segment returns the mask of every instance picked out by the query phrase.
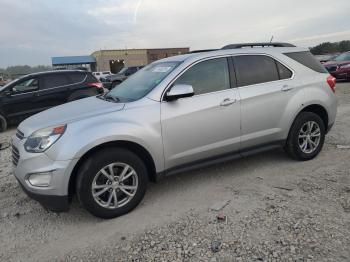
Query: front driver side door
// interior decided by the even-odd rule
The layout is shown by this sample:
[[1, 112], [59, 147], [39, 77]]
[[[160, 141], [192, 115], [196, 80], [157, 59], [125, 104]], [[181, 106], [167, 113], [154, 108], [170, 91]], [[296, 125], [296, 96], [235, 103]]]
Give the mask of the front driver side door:
[[233, 152], [239, 151], [240, 143], [240, 103], [238, 93], [230, 76], [229, 63], [228, 59], [224, 57], [202, 61], [192, 66], [176, 79], [172, 86], [179, 84], [187, 84], [192, 85], [195, 94], [193, 97], [183, 98], [173, 101], [161, 101], [161, 120], [165, 162], [166, 169], [192, 162], [211, 158]]
[[39, 87], [39, 80], [35, 77], [28, 78], [22, 79], [14, 83], [9, 89], [10, 94], [3, 107], [6, 113], [9, 118], [23, 119], [37, 112], [38, 112], [37, 105], [35, 101], [36, 95], [38, 91]]

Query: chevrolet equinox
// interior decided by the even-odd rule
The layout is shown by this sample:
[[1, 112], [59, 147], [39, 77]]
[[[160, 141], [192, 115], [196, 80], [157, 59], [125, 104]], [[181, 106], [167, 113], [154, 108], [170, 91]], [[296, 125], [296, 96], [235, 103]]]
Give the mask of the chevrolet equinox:
[[20, 124], [12, 142], [14, 174], [25, 192], [48, 209], [58, 212], [67, 210], [75, 193], [82, 206], [95, 216], [109, 218], [120, 216], [134, 209], [144, 197], [148, 181], [156, 181], [161, 177], [198, 167], [282, 146], [292, 158], [303, 161], [311, 159], [318, 155], [323, 147], [325, 136], [335, 122], [337, 103], [335, 92], [335, 80], [311, 54], [309, 50], [284, 43], [254, 43], [250, 44], [232, 44], [217, 50], [206, 50], [167, 58], [154, 62], [140, 70], [108, 93], [75, 101], [49, 109], [30, 117]]

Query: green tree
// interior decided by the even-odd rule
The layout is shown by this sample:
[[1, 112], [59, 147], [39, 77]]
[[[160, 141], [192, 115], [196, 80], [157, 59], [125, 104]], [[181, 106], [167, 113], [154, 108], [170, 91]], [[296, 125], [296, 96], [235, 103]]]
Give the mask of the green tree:
[[341, 52], [350, 51], [350, 40], [343, 40], [343, 41], [331, 43], [332, 42], [325, 42], [318, 45], [309, 49], [315, 55], [319, 55], [331, 53]]

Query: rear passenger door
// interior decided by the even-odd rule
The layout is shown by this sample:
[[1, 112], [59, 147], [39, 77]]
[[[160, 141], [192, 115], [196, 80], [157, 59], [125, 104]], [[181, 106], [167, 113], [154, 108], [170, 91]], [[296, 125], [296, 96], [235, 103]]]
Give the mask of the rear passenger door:
[[270, 56], [264, 55], [239, 55], [233, 57], [233, 61], [235, 69], [238, 89], [241, 100], [241, 124], [242, 128], [241, 147], [243, 150], [257, 146], [277, 142], [283, 139], [284, 132], [281, 121], [285, 114], [288, 102], [295, 91], [295, 84], [292, 79], [293, 75], [292, 70], [288, 68], [280, 62]]
[[70, 85], [70, 82], [68, 78], [66, 73], [51, 73], [53, 74], [48, 74], [41, 76], [40, 83], [40, 90], [37, 95], [38, 97], [37, 99], [40, 104], [42, 109], [45, 109], [65, 103], [68, 100], [66, 99]]

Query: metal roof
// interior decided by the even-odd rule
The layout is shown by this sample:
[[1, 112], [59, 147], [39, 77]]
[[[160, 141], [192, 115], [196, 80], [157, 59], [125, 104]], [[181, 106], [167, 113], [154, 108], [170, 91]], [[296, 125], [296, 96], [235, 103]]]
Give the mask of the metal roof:
[[92, 56], [88, 56], [72, 56], [56, 57], [52, 57], [52, 65], [64, 65], [81, 64], [85, 64], [96, 63], [96, 59]]

